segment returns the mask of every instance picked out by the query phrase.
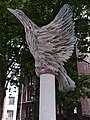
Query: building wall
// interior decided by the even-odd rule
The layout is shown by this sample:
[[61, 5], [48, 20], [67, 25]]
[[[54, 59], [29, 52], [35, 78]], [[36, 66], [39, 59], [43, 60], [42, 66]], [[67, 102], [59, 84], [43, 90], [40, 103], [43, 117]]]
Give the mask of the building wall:
[[37, 84], [38, 80], [36, 76], [34, 75], [28, 75], [26, 80], [26, 84], [21, 86], [20, 89], [19, 93], [20, 95], [18, 96], [21, 96], [21, 99], [19, 99], [18, 104], [19, 108], [18, 106], [18, 111], [17, 120], [36, 120], [36, 118], [38, 115], [37, 110], [38, 112], [38, 107], [37, 103], [38, 101], [38, 97], [37, 99], [38, 94], [36, 94], [37, 90]]
[[84, 74], [82, 73], [86, 74], [90, 74], [90, 64], [86, 62], [82, 61], [83, 62], [77, 62], [78, 73], [80, 74]]
[[6, 91], [6, 96], [4, 100], [3, 114], [2, 120], [16, 120], [17, 109], [18, 95], [18, 87], [17, 87], [14, 85], [10, 83], [9, 83], [7, 88], [8, 88]]
[[[84, 55], [87, 55], [84, 59], [83, 61], [77, 61], [77, 68], [78, 74], [86, 74], [86, 75], [90, 74], [90, 53], [88, 53]], [[81, 55], [80, 51], [77, 49], [76, 52], [77, 57], [79, 57], [79, 55]]]
[[82, 99], [81, 98], [81, 103], [82, 107], [81, 105], [82, 109], [82, 115], [85, 116], [90, 116], [90, 99], [86, 98]]
[[[90, 54], [87, 55], [89, 56], [85, 58], [84, 61], [77, 61], [77, 66], [78, 74], [83, 74], [90, 75]], [[79, 101], [81, 101], [81, 104], [82, 116], [89, 116], [90, 118], [90, 98], [83, 98]]]

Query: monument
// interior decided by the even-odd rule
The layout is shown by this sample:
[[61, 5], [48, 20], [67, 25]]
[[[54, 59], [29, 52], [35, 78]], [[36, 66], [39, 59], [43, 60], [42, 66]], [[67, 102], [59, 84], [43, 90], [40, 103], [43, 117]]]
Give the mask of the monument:
[[69, 5], [67, 4], [65, 4], [60, 10], [53, 21], [49, 23], [49, 24], [45, 26], [39, 27], [34, 23], [20, 10], [16, 9], [15, 10], [8, 8], [8, 10], [18, 18], [24, 27], [26, 36], [26, 39], [29, 49], [35, 60], [35, 70], [38, 77], [39, 75], [40, 79], [40, 99], [39, 116], [39, 120], [56, 120], [56, 111], [55, 90], [55, 76], [58, 81], [60, 91], [65, 91], [74, 90], [75, 86], [75, 84], [73, 80], [68, 76], [66, 71], [64, 67], [63, 66], [67, 59], [69, 59], [73, 52], [74, 46], [74, 45], [76, 42], [76, 40], [74, 32], [74, 28], [73, 13]]

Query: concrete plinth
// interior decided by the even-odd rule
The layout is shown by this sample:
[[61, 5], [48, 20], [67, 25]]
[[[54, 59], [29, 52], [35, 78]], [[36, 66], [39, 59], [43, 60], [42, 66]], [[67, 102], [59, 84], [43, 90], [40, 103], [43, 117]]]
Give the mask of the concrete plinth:
[[56, 107], [55, 92], [55, 75], [51, 74], [41, 74], [40, 77], [40, 96], [39, 111], [39, 120], [56, 120]]

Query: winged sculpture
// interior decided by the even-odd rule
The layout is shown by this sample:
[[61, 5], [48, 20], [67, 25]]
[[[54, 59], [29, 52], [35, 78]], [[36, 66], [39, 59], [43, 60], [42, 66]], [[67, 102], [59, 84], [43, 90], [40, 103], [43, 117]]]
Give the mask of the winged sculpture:
[[67, 59], [69, 59], [73, 52], [74, 46], [74, 45], [76, 42], [76, 38], [74, 32], [74, 28], [73, 13], [69, 5], [67, 4], [65, 4], [60, 10], [56, 16], [54, 20], [47, 25], [40, 27], [39, 27], [28, 18], [21, 10], [17, 9], [14, 10], [9, 8], [7, 9], [16, 16], [20, 21], [24, 27], [26, 36], [26, 39], [29, 49], [35, 60], [35, 69], [37, 76], [41, 76], [40, 75], [41, 72], [46, 70], [53, 71], [55, 74], [59, 84], [59, 90], [62, 91], [70, 90], [74, 90], [75, 86], [75, 82], [68, 76], [66, 71], [64, 67], [63, 66]]

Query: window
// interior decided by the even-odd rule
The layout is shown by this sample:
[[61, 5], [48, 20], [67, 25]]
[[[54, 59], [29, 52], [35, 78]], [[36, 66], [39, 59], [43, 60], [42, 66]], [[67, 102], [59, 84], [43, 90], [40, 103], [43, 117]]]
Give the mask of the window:
[[32, 115], [33, 110], [32, 112], [32, 106], [27, 106], [26, 109], [26, 117], [27, 119], [31, 118], [31, 120], [33, 116]]
[[11, 120], [13, 119], [13, 110], [7, 110], [7, 118]]
[[32, 76], [27, 76], [28, 81], [28, 85], [32, 85]]
[[15, 97], [9, 97], [9, 105], [14, 105], [15, 99]]
[[32, 87], [31, 91], [29, 88], [27, 91], [27, 101], [33, 100], [34, 98], [34, 89]]

